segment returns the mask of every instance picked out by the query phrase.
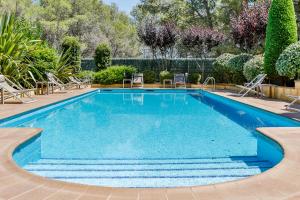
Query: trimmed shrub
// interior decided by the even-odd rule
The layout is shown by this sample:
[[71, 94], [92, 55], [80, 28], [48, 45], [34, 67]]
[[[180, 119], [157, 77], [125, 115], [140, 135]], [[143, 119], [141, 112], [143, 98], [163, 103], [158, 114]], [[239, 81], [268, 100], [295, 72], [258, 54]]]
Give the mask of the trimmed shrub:
[[165, 71], [161, 71], [160, 74], [160, 81], [162, 84], [164, 80], [167, 79], [172, 79], [173, 81], [173, 74], [170, 72], [166, 70]]
[[124, 78], [124, 74], [129, 75], [131, 75], [136, 72], [136, 68], [128, 66], [111, 66], [104, 70], [97, 72], [94, 77], [94, 82], [97, 84], [105, 84], [105, 85], [122, 83], [122, 82]]
[[294, 8], [293, 0], [272, 0], [271, 7], [269, 12], [269, 16], [267, 29], [266, 44], [264, 63], [264, 69], [268, 76], [269, 77], [274, 79], [277, 75], [275, 67], [276, 62], [280, 55], [286, 47], [293, 43], [297, 42], [297, 27]]
[[193, 74], [189, 75], [188, 79], [190, 83], [195, 84], [199, 84], [201, 80], [201, 76], [200, 73], [191, 73]]
[[96, 66], [98, 71], [106, 68], [111, 65], [111, 48], [106, 44], [101, 44], [96, 48], [94, 58]]
[[156, 79], [156, 75], [154, 71], [148, 70], [147, 70], [143, 72], [144, 76], [144, 82], [147, 83], [155, 83]]
[[62, 49], [63, 53], [64, 53], [68, 52], [69, 56], [68, 64], [69, 66], [73, 66], [75, 70], [75, 72], [79, 72], [80, 71], [81, 63], [81, 48], [79, 40], [76, 37], [68, 36], [64, 38], [62, 45]]
[[248, 82], [249, 81], [253, 80], [256, 76], [262, 73], [264, 73], [264, 59], [262, 55], [256, 55], [256, 56], [244, 64], [243, 75], [244, 73], [244, 75]]
[[216, 80], [216, 82], [221, 83], [228, 83], [232, 82], [232, 74], [229, 67], [228, 63], [230, 59], [231, 59], [236, 55], [226, 53], [224, 54], [215, 59], [217, 60], [213, 63], [213, 68], [212, 72], [213, 76]]
[[245, 78], [243, 74], [243, 70], [244, 64], [248, 61], [253, 58], [253, 55], [249, 54], [242, 53], [244, 54], [237, 55], [231, 58], [228, 62], [228, 66], [230, 71], [231, 71], [232, 75], [232, 83], [239, 84], [244, 83], [246, 79]]
[[296, 43], [291, 45], [284, 50], [277, 61], [276, 65], [276, 69], [279, 75], [288, 77], [291, 79], [295, 78], [297, 76], [300, 71], [300, 42], [298, 42]]

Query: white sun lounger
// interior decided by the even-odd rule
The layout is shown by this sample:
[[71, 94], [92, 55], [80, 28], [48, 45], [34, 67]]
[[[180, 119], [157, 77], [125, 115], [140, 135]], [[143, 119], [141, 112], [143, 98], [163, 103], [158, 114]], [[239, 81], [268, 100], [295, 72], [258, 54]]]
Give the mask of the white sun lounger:
[[69, 79], [71, 83], [75, 85], [79, 88], [81, 88], [81, 86], [87, 87], [88, 85], [88, 81], [81, 81], [72, 76], [70, 76]]
[[177, 85], [181, 85], [181, 86], [183, 85], [185, 89], [186, 87], [186, 79], [185, 74], [175, 74], [174, 77], [174, 85], [176, 89], [177, 87]]
[[291, 110], [295, 111], [300, 112], [300, 109], [294, 108], [291, 107], [295, 104], [296, 104], [297, 101], [300, 101], [300, 96], [287, 95], [287, 97], [288, 97], [293, 100], [291, 103], [285, 106], [287, 110]]
[[[252, 92], [259, 94], [263, 94], [261, 93], [262, 89], [262, 84], [265, 79], [267, 75], [265, 74], [260, 74], [254, 78], [251, 82], [247, 83], [244, 86], [238, 85], [235, 86], [239, 87], [243, 89], [238, 93], [240, 95], [238, 96], [244, 97], [251, 92]], [[258, 90], [260, 91], [255, 91], [256, 88], [260, 89]]]
[[133, 88], [135, 84], [140, 85], [141, 88], [145, 87], [144, 86], [144, 77], [143, 73], [137, 73], [133, 74], [133, 75], [131, 83], [131, 88]]
[[70, 86], [69, 82], [68, 84], [65, 84], [58, 78], [53, 74], [51, 73], [46, 73], [47, 79], [48, 77], [49, 84], [51, 84], [53, 86], [57, 86], [61, 91], [65, 91], [69, 86], [70, 88]]
[[[31, 97], [28, 93], [36, 90], [34, 89], [24, 89], [14, 83], [7, 78], [3, 75], [0, 75], [0, 87], [2, 91], [3, 89], [3, 95], [1, 95], [1, 102], [3, 102], [8, 99], [14, 98], [18, 100], [22, 103], [31, 103], [36, 101], [35, 99]], [[26, 97], [26, 101], [25, 98], [22, 97]]]

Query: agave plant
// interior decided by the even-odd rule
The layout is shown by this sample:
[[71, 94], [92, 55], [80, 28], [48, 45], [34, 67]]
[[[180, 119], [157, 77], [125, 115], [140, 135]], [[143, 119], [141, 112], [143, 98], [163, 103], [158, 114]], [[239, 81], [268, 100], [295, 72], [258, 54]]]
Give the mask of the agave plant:
[[24, 62], [25, 56], [29, 45], [31, 45], [38, 41], [30, 40], [20, 31], [16, 30], [15, 23], [15, 18], [13, 15], [5, 14], [0, 19], [0, 72], [7, 77], [15, 82], [26, 86], [30, 85], [28, 78], [28, 71], [30, 67], [29, 63]]
[[75, 66], [69, 65], [69, 61], [71, 57], [70, 49], [69, 49], [66, 51], [62, 52], [59, 56], [57, 61], [55, 65], [55, 72], [54, 70], [55, 75], [61, 79], [62, 80], [67, 80], [70, 75], [73, 74], [77, 67]]

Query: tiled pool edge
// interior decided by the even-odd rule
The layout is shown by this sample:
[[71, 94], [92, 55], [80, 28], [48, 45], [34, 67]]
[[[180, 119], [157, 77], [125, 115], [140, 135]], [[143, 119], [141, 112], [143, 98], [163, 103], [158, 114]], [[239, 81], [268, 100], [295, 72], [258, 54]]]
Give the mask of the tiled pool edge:
[[253, 199], [286, 199], [291, 200], [300, 198], [300, 134], [300, 128], [264, 128], [258, 129], [261, 133], [279, 143], [282, 147], [285, 155], [283, 161], [272, 169], [262, 174], [242, 180], [213, 185], [194, 187], [186, 187], [170, 189], [137, 189], [109, 188], [68, 183], [48, 179], [31, 174], [18, 167], [13, 160], [12, 154], [17, 147], [21, 144], [40, 133], [42, 129], [19, 128], [21, 129], [12, 128], [10, 129], [1, 129], [0, 144], [0, 198], [7, 199], [14, 197], [14, 199], [43, 199], [47, 197], [50, 199], [59, 199], [63, 197], [67, 199], [139, 199], [153, 199], [153, 195], [162, 197], [156, 199], [180, 199], [184, 200], [193, 199]]

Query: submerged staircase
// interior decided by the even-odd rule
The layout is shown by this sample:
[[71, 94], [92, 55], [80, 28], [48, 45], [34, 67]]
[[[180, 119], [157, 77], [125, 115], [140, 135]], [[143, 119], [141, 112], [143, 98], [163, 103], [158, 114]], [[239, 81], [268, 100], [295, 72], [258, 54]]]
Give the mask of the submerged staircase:
[[224, 157], [220, 158], [206, 158], [184, 159], [152, 159], [130, 160], [111, 159], [101, 160], [86, 160], [46, 159], [41, 159], [36, 162], [27, 164], [24, 168], [34, 174], [58, 180], [92, 185], [120, 187], [169, 187], [190, 186], [211, 184], [245, 178], [254, 175], [258, 174], [272, 167], [274, 165], [267, 161], [258, 159], [257, 157]]

